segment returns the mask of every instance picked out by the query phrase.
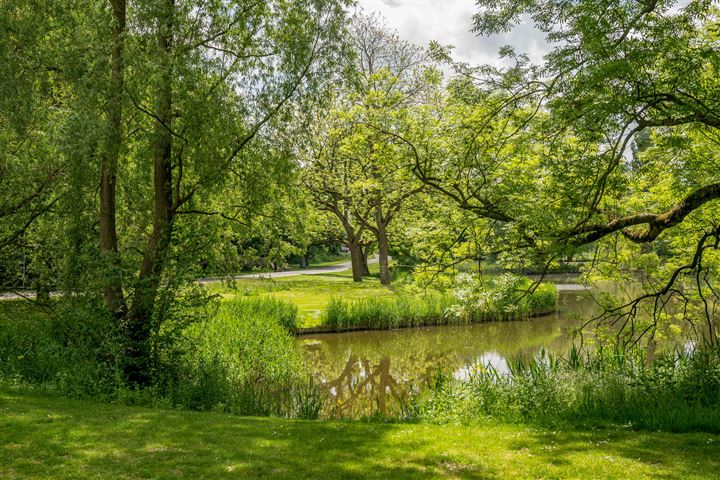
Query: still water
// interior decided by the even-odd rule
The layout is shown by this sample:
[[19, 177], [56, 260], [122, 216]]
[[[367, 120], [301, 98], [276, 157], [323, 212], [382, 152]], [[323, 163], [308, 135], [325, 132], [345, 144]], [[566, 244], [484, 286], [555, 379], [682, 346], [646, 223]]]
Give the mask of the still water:
[[378, 410], [388, 412], [397, 405], [397, 400], [406, 396], [409, 387], [422, 388], [439, 368], [459, 379], [466, 378], [474, 366], [491, 364], [500, 371], [507, 371], [507, 359], [538, 354], [543, 349], [555, 353], [564, 353], [572, 347], [573, 333], [587, 316], [597, 312], [598, 308], [590, 292], [568, 285], [561, 285], [558, 310], [553, 314], [525, 321], [495, 322], [457, 326], [424, 327], [393, 330], [352, 332], [303, 336], [296, 339], [302, 348], [308, 367], [330, 400], [327, 416], [357, 416]]

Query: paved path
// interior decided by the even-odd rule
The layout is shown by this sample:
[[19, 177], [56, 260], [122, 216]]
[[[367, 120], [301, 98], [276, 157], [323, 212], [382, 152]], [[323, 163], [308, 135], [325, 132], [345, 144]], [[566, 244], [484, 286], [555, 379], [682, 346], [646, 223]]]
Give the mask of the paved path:
[[[252, 279], [275, 278], [303, 275], [316, 275], [346, 271], [351, 268], [351, 262], [346, 262], [334, 265], [321, 266], [295, 270], [252, 274], [245, 274], [232, 277], [234, 279], [239, 279], [248, 278]], [[29, 292], [7, 293], [0, 293], [0, 301], [4, 300], [35, 299], [35, 292]], [[205, 278], [199, 278], [197, 281], [202, 284], [217, 282], [228, 279], [228, 277], [207, 277]], [[376, 257], [368, 260], [368, 264], [378, 263], [378, 259]], [[55, 297], [63, 295], [59, 292], [51, 292], [51, 296]]]
[[[234, 279], [252, 278], [256, 279], [267, 278], [277, 278], [301, 275], [317, 275], [331, 273], [335, 273], [345, 271], [351, 268], [351, 262], [346, 262], [334, 265], [321, 266], [295, 270], [274, 272], [269, 272], [253, 274], [245, 274], [232, 277]], [[229, 277], [208, 277], [198, 279], [199, 284], [210, 283], [224, 280]], [[378, 260], [376, 256], [375, 258], [368, 259], [368, 264], [378, 263]]]

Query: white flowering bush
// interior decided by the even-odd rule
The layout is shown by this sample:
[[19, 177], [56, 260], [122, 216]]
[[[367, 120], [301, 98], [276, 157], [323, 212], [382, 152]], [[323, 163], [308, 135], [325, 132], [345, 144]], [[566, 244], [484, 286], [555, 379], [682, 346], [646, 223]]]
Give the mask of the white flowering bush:
[[507, 273], [491, 278], [485, 278], [475, 275], [464, 273], [457, 276], [454, 294], [459, 302], [449, 308], [452, 313], [468, 322], [520, 319], [551, 310], [555, 308], [558, 297], [557, 289], [553, 284], [545, 283], [535, 285], [528, 278]]

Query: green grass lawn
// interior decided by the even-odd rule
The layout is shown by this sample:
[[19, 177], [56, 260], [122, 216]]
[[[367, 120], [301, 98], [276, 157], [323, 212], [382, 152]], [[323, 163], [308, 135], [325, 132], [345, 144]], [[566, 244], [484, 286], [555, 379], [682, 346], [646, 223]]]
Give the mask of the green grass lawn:
[[720, 436], [704, 434], [643, 433], [623, 430], [557, 431], [510, 425], [449, 426], [284, 420], [118, 406], [6, 392], [0, 392], [0, 478], [73, 478], [229, 478], [457, 478], [480, 479], [511, 478], [550, 478], [687, 479], [718, 478], [720, 467]]
[[[366, 277], [362, 282], [356, 283], [352, 281], [351, 271], [317, 275], [302, 275], [269, 279], [238, 279], [231, 285], [223, 284], [219, 282], [205, 285], [214, 293], [218, 293], [227, 298], [238, 296], [271, 296], [294, 303], [298, 306], [300, 323], [304, 328], [319, 325], [321, 312], [333, 297], [343, 298], [349, 300], [372, 297], [390, 296], [398, 294], [401, 290], [393, 286], [382, 286], [377, 277]], [[371, 272], [377, 271], [377, 265], [371, 264]]]

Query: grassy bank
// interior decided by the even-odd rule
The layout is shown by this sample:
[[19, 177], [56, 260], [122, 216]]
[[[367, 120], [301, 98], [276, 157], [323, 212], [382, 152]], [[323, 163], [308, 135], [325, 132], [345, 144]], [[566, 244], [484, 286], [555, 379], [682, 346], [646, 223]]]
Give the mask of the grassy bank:
[[[348, 300], [356, 300], [366, 298], [392, 297], [401, 293], [403, 289], [393, 286], [388, 287], [380, 284], [379, 279], [372, 277], [366, 277], [362, 283], [351, 282], [351, 273], [347, 272], [318, 275], [302, 275], [272, 279], [242, 279], [231, 282], [207, 284], [211, 292], [219, 294], [226, 299], [244, 297], [274, 298], [292, 303], [298, 307], [298, 324], [302, 327], [312, 327], [320, 325], [322, 313], [330, 302], [332, 298], [336, 297]], [[376, 268], [375, 264], [371, 265], [371, 269]]]
[[321, 328], [339, 331], [350, 329], [384, 329], [436, 325], [452, 325], [491, 321], [516, 320], [554, 311], [558, 298], [558, 293], [555, 285], [544, 283], [531, 290], [531, 281], [523, 277], [501, 276], [488, 280], [483, 284], [478, 282], [476, 277], [467, 276], [464, 281], [459, 282], [457, 289], [452, 293], [441, 294], [432, 292], [421, 295], [398, 294], [391, 297], [372, 297], [349, 301], [339, 297], [332, 297], [321, 316]]
[[0, 477], [7, 478], [246, 478], [580, 478], [691, 479], [714, 478], [720, 468], [720, 439], [717, 435], [693, 434], [641, 433], [625, 430], [547, 430], [518, 425], [488, 423], [469, 427], [456, 425], [381, 424], [360, 422], [315, 422], [269, 418], [238, 417], [224, 414], [151, 409], [66, 400], [0, 391]]
[[209, 284], [210, 290], [226, 299], [251, 298], [280, 300], [297, 306], [296, 328], [310, 332], [325, 331], [340, 331], [362, 329], [381, 329], [435, 325], [462, 324], [486, 321], [523, 319], [537, 314], [553, 311], [557, 302], [557, 291], [552, 284], [542, 284], [535, 290], [528, 292], [530, 281], [521, 277], [488, 277], [484, 285], [468, 281], [461, 284], [458, 292], [449, 293], [427, 292], [421, 293], [403, 284], [381, 285], [376, 277], [367, 277], [360, 283], [352, 282], [349, 271], [331, 274], [284, 277], [273, 279], [242, 279], [232, 282]]

